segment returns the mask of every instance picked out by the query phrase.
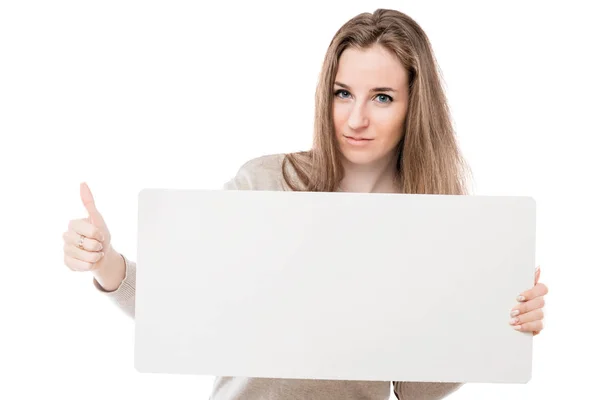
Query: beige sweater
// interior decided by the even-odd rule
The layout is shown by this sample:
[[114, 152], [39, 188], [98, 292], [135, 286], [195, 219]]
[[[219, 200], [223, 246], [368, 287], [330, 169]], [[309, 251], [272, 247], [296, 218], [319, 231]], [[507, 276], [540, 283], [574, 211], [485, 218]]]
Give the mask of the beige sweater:
[[[215, 400], [258, 400], [283, 399], [339, 400], [390, 400], [392, 390], [397, 399], [410, 400], [426, 400], [441, 399], [461, 387], [464, 383], [414, 382], [383, 382], [361, 381], [310, 380], [251, 378], [237, 377], [216, 377], [210, 399]], [[246, 162], [239, 170], [236, 176], [224, 185], [224, 190], [290, 190], [283, 179], [281, 168], [284, 154], [278, 154], [259, 157]], [[111, 292], [105, 291], [94, 278], [94, 287], [128, 315], [135, 318], [136, 263], [124, 256], [126, 264], [126, 277], [117, 289]]]

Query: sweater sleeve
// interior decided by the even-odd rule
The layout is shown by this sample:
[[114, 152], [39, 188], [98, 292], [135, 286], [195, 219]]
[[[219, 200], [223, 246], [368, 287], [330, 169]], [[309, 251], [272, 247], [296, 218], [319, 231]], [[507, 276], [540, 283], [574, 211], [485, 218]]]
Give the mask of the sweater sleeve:
[[[112, 291], [105, 290], [94, 277], [93, 284], [96, 290], [107, 298], [122, 311], [131, 318], [135, 318], [135, 303], [136, 281], [136, 273], [137, 263], [120, 253], [125, 261], [125, 277], [118, 287]], [[238, 171], [236, 175], [222, 186], [222, 190], [250, 190], [252, 186], [251, 183], [251, 173], [247, 167], [247, 165], [243, 165]]]
[[397, 399], [402, 400], [439, 400], [444, 398], [450, 394], [456, 391], [466, 383], [460, 382], [455, 383], [443, 382], [393, 382], [394, 392]]
[[103, 288], [94, 277], [93, 280], [94, 287], [127, 315], [134, 319], [135, 313], [135, 299], [136, 277], [136, 263], [126, 257], [122, 254], [120, 254], [125, 261], [125, 277], [118, 287], [112, 291], [108, 291]]

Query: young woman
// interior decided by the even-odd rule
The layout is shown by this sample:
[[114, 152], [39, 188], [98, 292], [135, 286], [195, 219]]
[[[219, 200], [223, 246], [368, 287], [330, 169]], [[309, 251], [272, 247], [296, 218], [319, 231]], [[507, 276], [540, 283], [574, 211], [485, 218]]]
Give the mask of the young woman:
[[[442, 194], [467, 195], [468, 168], [458, 149], [432, 49], [426, 35], [416, 22], [399, 11], [379, 9], [373, 13], [363, 13], [346, 22], [335, 35], [326, 53], [316, 94], [316, 116], [313, 148], [309, 151], [290, 154], [266, 155], [246, 162], [224, 187], [228, 190], [275, 190]], [[388, 399], [391, 387], [398, 399], [440, 399], [459, 388], [464, 383], [390, 382], [264, 379], [231, 377], [217, 377], [212, 395], [212, 400], [251, 399]], [[92, 272], [94, 287], [134, 318], [136, 264], [114, 249], [108, 227], [95, 205], [89, 188], [82, 183], [81, 198], [89, 214], [88, 218], [71, 221], [64, 238], [65, 265], [74, 270]], [[539, 269], [534, 286], [519, 297], [512, 312], [507, 311], [507, 321], [520, 331], [538, 334], [542, 329], [544, 298], [548, 288], [538, 281]]]

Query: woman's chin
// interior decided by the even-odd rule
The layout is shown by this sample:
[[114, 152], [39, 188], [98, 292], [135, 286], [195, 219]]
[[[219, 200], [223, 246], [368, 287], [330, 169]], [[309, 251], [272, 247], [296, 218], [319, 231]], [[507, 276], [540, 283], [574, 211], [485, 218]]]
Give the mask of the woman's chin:
[[397, 158], [396, 150], [392, 149], [386, 151], [380, 148], [357, 148], [341, 146], [341, 152], [344, 159], [351, 164], [363, 166], [370, 165], [376, 165], [383, 162], [387, 163], [393, 158]]
[[349, 162], [353, 164], [360, 165], [365, 165], [370, 164], [377, 160], [377, 156], [374, 152], [370, 151], [362, 150], [358, 151], [354, 150], [343, 149], [342, 153], [345, 159]]

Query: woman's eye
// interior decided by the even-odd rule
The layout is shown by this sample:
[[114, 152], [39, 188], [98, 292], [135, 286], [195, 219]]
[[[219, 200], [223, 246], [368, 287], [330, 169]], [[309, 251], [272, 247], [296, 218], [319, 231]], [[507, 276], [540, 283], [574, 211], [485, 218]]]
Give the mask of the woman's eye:
[[345, 98], [345, 96], [350, 96], [349, 92], [345, 90], [339, 90], [337, 91], [336, 92], [336, 96], [343, 98]]
[[392, 101], [392, 98], [390, 96], [383, 94], [381, 94], [377, 96], [377, 98], [380, 102], [384, 103], [388, 103]]

